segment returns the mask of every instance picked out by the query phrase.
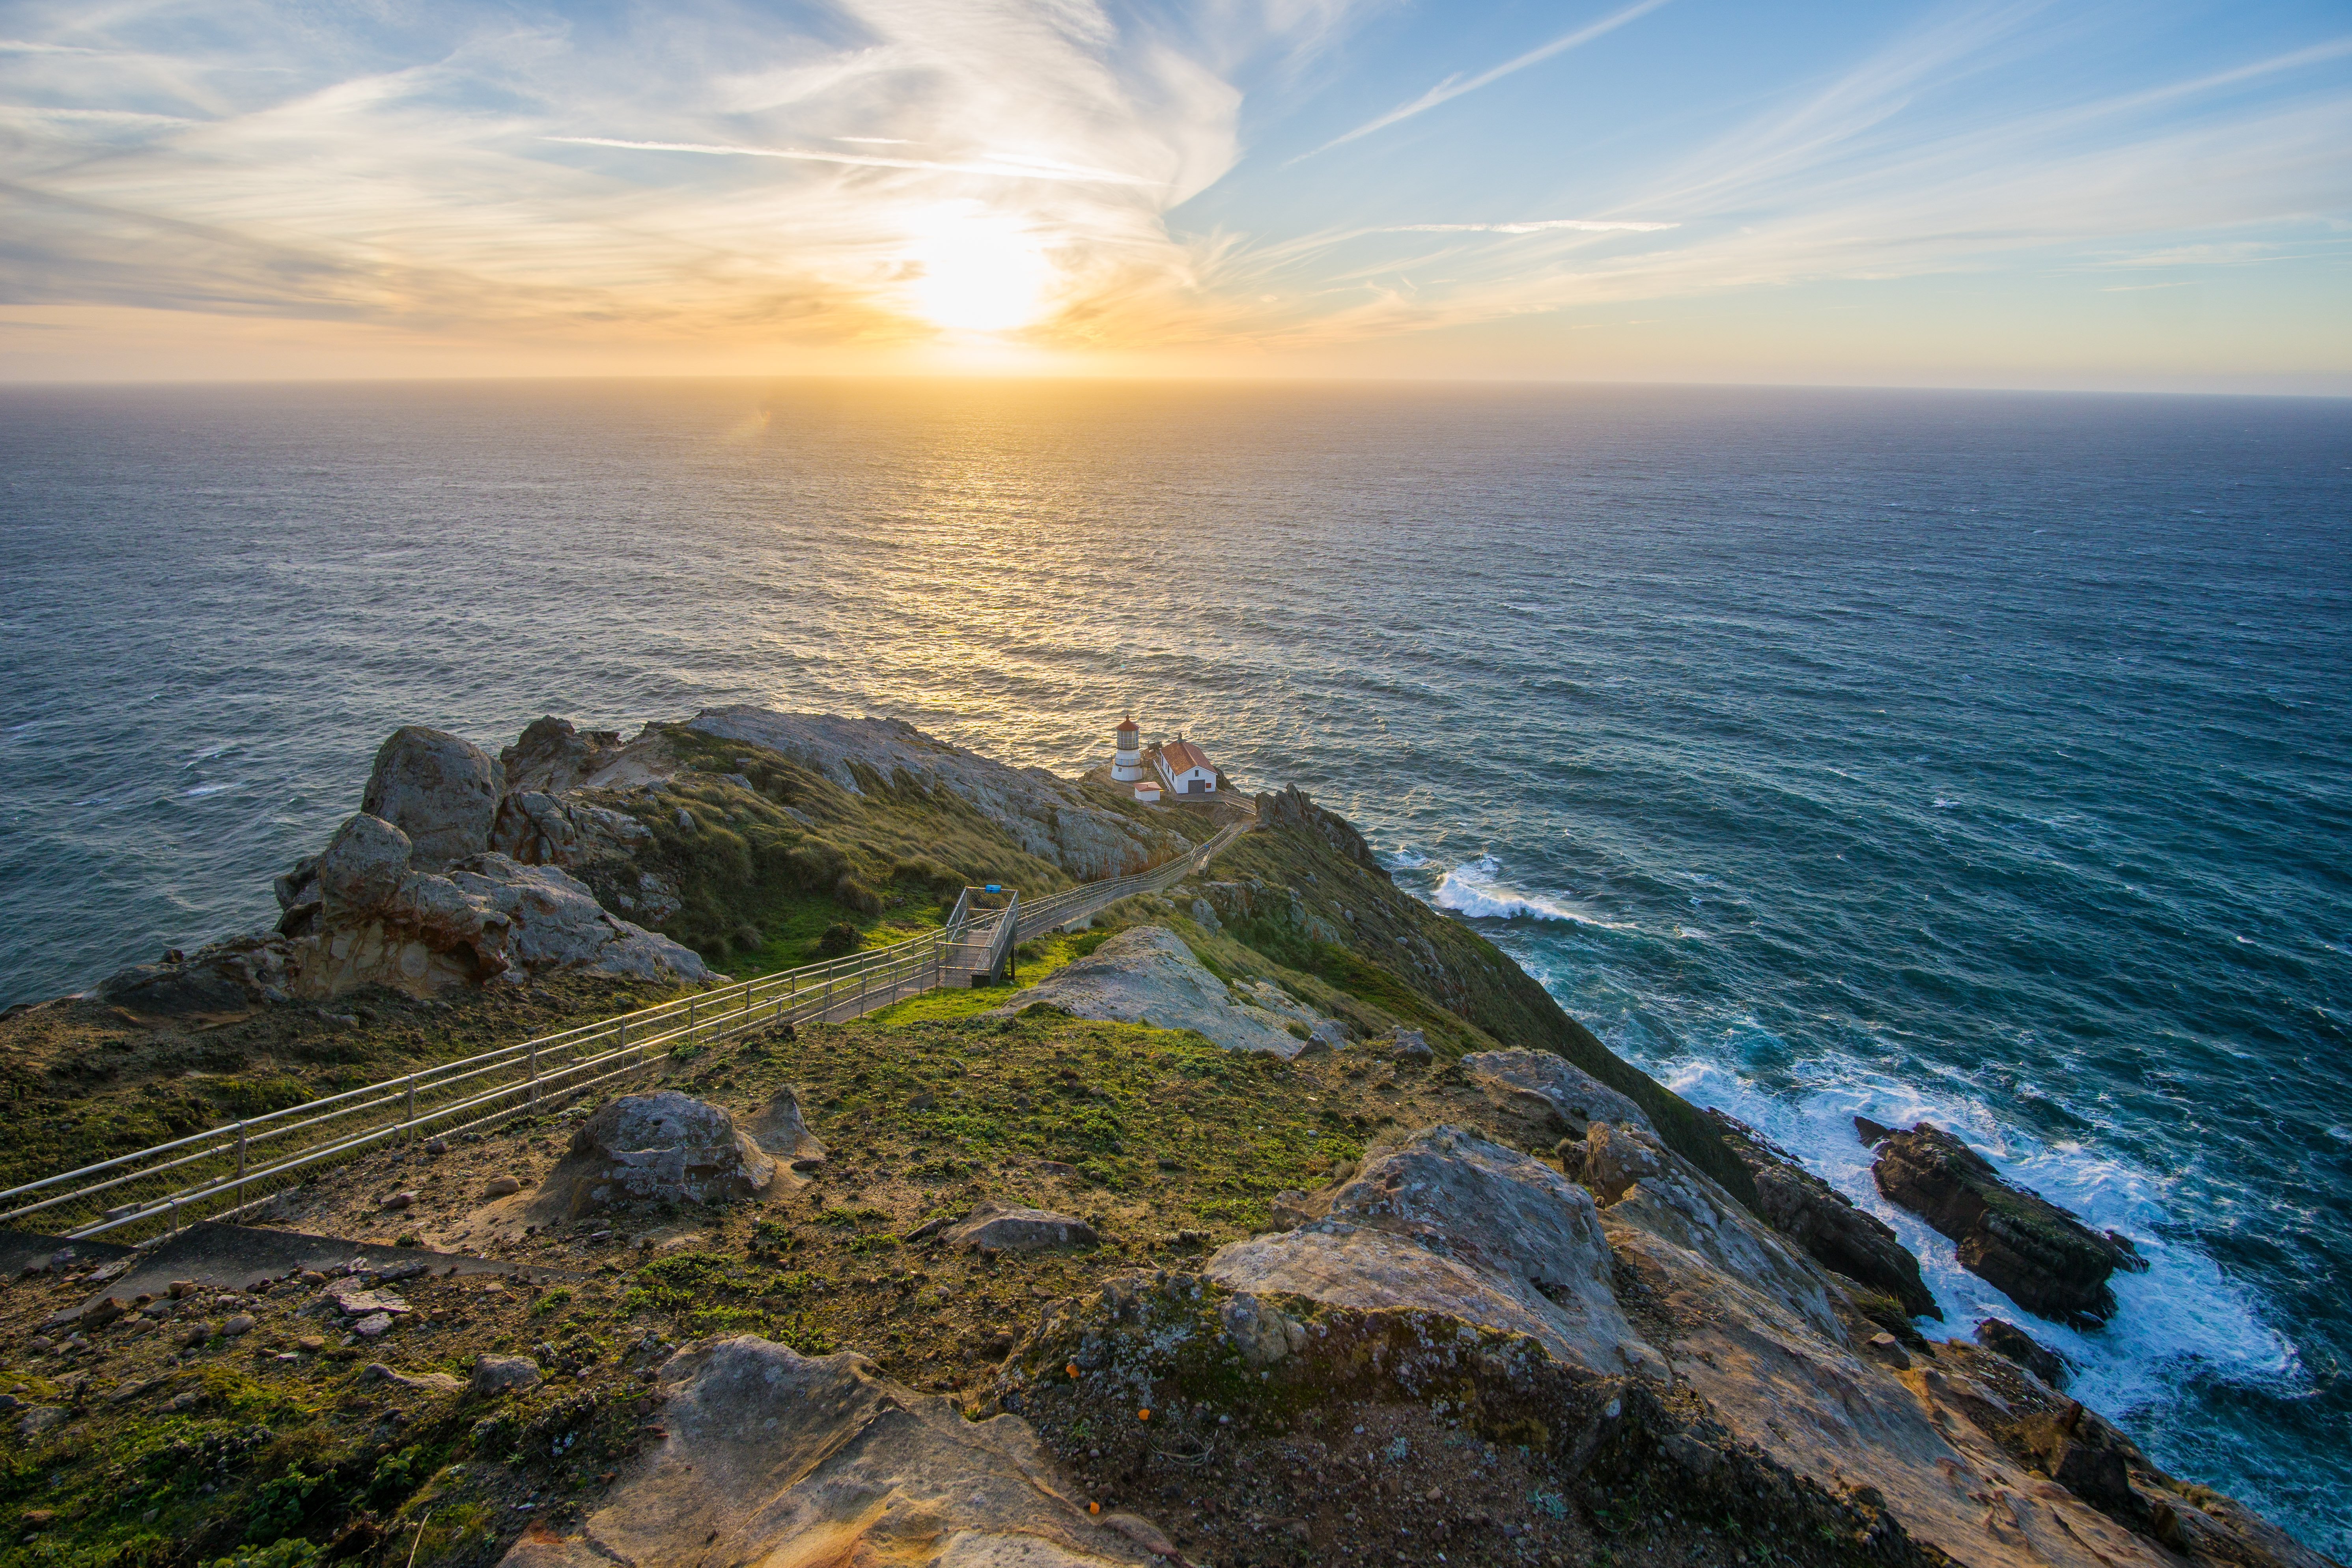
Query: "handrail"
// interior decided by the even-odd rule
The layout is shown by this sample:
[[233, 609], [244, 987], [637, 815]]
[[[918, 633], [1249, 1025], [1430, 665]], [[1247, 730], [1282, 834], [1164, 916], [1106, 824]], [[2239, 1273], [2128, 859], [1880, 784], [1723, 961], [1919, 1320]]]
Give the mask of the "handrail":
[[0, 1191], [0, 1226], [40, 1215], [68, 1237], [174, 1229], [199, 1217], [222, 1217], [255, 1207], [314, 1168], [389, 1141], [472, 1131], [563, 1100], [671, 1058], [678, 1050], [783, 1026], [846, 1021], [945, 984], [980, 983], [1003, 973], [1018, 943], [1039, 932], [1076, 923], [1126, 898], [1165, 888], [1194, 874], [1252, 824], [1235, 822], [1186, 853], [1145, 871], [1076, 886], [1031, 901], [1013, 891], [1003, 910], [974, 909], [975, 889], [964, 888], [942, 926], [891, 944], [705, 991], [257, 1115]]

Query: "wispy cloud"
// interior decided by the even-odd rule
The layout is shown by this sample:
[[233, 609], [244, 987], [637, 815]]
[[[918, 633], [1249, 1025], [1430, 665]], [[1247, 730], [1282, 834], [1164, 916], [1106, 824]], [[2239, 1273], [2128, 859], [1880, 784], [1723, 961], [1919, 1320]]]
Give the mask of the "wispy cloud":
[[[958, 163], [833, 153], [818, 150], [635, 140], [560, 134], [544, 138], [550, 142], [630, 150], [763, 158], [865, 167], [929, 171], [1013, 178], [1142, 184], [1154, 183], [1139, 176], [1035, 159], [1014, 159]], [[839, 140], [905, 144], [905, 138], [843, 138]]]
[[1470, 78], [1448, 77], [1416, 98], [1322, 144], [1300, 157], [1309, 157], [1375, 132], [1490, 85], [1511, 75], [1602, 37], [1666, 4], [1669, 0], [1638, 0], [1633, 5], [1585, 26], [1571, 31]]
[[1616, 232], [1654, 232], [1678, 227], [1675, 223], [1622, 220], [1549, 219], [1482, 224], [1458, 223], [1454, 224], [1435, 223], [1386, 226], [1370, 232], [1391, 233], [1491, 233], [1519, 235], [1561, 230], [1593, 233]]

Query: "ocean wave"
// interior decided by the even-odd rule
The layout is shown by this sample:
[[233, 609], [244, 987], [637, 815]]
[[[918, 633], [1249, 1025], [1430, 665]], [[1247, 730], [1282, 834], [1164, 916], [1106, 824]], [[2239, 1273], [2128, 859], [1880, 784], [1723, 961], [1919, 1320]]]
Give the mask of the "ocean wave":
[[[1764, 1086], [1717, 1061], [1691, 1058], [1660, 1072], [1671, 1088], [1696, 1104], [1726, 1111], [1756, 1128], [1861, 1207], [1889, 1224], [1916, 1256], [1945, 1316], [1943, 1323], [1921, 1322], [1930, 1338], [1966, 1339], [1985, 1317], [2010, 1319], [2077, 1365], [2073, 1393], [2097, 1407], [2120, 1416], [2176, 1402], [2201, 1376], [2284, 1390], [2304, 1382], [2304, 1369], [2292, 1343], [2266, 1323], [2255, 1294], [2228, 1276], [2210, 1254], [2171, 1237], [2166, 1179], [2072, 1142], [2039, 1142], [2003, 1123], [1989, 1103], [1949, 1082], [1924, 1088], [1859, 1059], [1827, 1054], [1797, 1062], [1793, 1072], [1804, 1086], [1794, 1094]], [[2008, 1178], [2078, 1214], [2087, 1225], [2130, 1235], [2150, 1264], [2146, 1273], [2115, 1276], [2117, 1312], [2105, 1326], [2084, 1332], [2036, 1317], [1958, 1263], [1954, 1244], [1882, 1196], [1871, 1173], [1872, 1151], [1860, 1142], [1852, 1121], [1857, 1113], [1895, 1127], [1929, 1121], [1964, 1137]]]
[[1510, 888], [1499, 882], [1500, 866], [1493, 856], [1487, 855], [1459, 865], [1446, 872], [1430, 898], [1440, 908], [1474, 918], [1506, 919], [1530, 919], [1602, 924], [1559, 903]]
[[225, 792], [236, 787], [233, 784], [216, 783], [195, 785], [180, 793], [183, 798], [199, 798]]

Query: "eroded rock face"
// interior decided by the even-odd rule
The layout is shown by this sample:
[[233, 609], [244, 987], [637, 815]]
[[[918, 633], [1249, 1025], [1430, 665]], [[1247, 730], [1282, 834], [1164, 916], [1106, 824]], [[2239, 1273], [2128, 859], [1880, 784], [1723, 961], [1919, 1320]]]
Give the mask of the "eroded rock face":
[[650, 1095], [626, 1095], [599, 1109], [580, 1126], [566, 1154], [541, 1185], [541, 1205], [573, 1217], [620, 1203], [647, 1200], [703, 1204], [760, 1197], [767, 1192], [777, 1170], [776, 1162], [737, 1128], [729, 1111], [681, 1093], [666, 1089]]
[[362, 797], [362, 811], [398, 827], [412, 843], [414, 862], [431, 869], [488, 849], [491, 828], [507, 785], [504, 772], [495, 758], [459, 737], [422, 726], [405, 726], [390, 736], [378, 752]]
[[442, 873], [407, 872], [387, 894], [383, 886], [397, 860], [398, 829], [365, 815], [352, 818], [317, 866], [321, 896], [315, 917], [279, 944], [287, 974], [283, 989], [299, 997], [329, 998], [373, 983], [419, 994], [487, 981], [512, 973], [525, 977], [564, 969], [618, 974], [660, 983], [702, 982], [714, 976], [692, 950], [606, 913], [585, 885], [554, 867], [526, 867], [497, 853], [474, 856]]
[[1717, 1110], [1706, 1112], [1753, 1175], [1761, 1215], [1825, 1268], [1894, 1298], [1909, 1316], [1941, 1319], [1941, 1310], [1924, 1280], [1918, 1262], [1889, 1226], [1864, 1211], [1743, 1123]]
[[1022, 992], [994, 1016], [1008, 1016], [1039, 1002], [1059, 1006], [1076, 1017], [1145, 1024], [1166, 1029], [1194, 1029], [1224, 1048], [1296, 1058], [1306, 1043], [1286, 1029], [1293, 1018], [1235, 1000], [1225, 984], [1202, 965], [1181, 939], [1164, 927], [1146, 926], [1120, 932], [1094, 952]]
[[1262, 1296], [1287, 1293], [1356, 1310], [1411, 1308], [1444, 1313], [1495, 1329], [1532, 1334], [1556, 1355], [1598, 1373], [1663, 1372], [1664, 1361], [1640, 1340], [1610, 1292], [1610, 1251], [1589, 1194], [1546, 1165], [1461, 1129], [1439, 1126], [1412, 1134], [1404, 1143], [1370, 1157], [1361, 1172], [1332, 1193], [1323, 1217], [1287, 1233], [1226, 1245], [1209, 1259], [1204, 1274], [1234, 1290]]
[[1013, 1415], [970, 1422], [949, 1402], [889, 1381], [853, 1352], [815, 1359], [748, 1335], [688, 1348], [661, 1369], [664, 1435], [576, 1530], [527, 1532], [504, 1558], [508, 1568], [607, 1568], [616, 1563], [940, 1563], [963, 1568], [1078, 1568], [1156, 1562], [1111, 1515], [1090, 1520], [1026, 1423]]
[[1502, 1116], [1524, 1124], [1531, 1138], [1548, 1142], [1564, 1135], [1582, 1140], [1593, 1121], [1627, 1123], [1654, 1133], [1650, 1119], [1634, 1101], [1602, 1084], [1565, 1059], [1552, 1053], [1515, 1048], [1466, 1055], [1459, 1064], [1466, 1075], [1485, 1090]]
[[551, 715], [531, 721], [513, 744], [502, 749], [499, 760], [509, 793], [519, 795], [531, 793], [559, 796], [584, 784], [624, 748], [618, 731], [580, 731], [568, 721]]
[[2058, 1205], [2007, 1182], [1964, 1142], [1930, 1123], [1922, 1122], [1906, 1131], [1893, 1131], [1881, 1141], [1872, 1172], [1881, 1192], [1958, 1243], [1958, 1260], [2032, 1313], [2079, 1327], [2095, 1326], [2112, 1315], [2116, 1302], [2107, 1280], [2117, 1268], [2137, 1269], [2146, 1267], [2126, 1237], [2094, 1231]]
[[1058, 864], [1074, 878], [1089, 880], [1131, 874], [1167, 860], [1189, 847], [1181, 836], [1096, 805], [1076, 785], [1039, 769], [1016, 769], [924, 734], [901, 721], [777, 712], [744, 705], [703, 710], [689, 724], [701, 732], [765, 747], [826, 776], [851, 793], [864, 794], [867, 778], [899, 778], [954, 793], [1000, 826], [1028, 852]]
[[778, 1089], [766, 1106], [744, 1131], [762, 1152], [794, 1172], [811, 1171], [824, 1165], [828, 1154], [824, 1145], [807, 1127], [796, 1090], [788, 1087]]
[[1723, 1189], [1645, 1130], [1596, 1121], [1587, 1131], [1584, 1175], [1612, 1227], [1631, 1227], [1672, 1244], [1773, 1301], [1830, 1343], [1843, 1346], [1847, 1337], [1829, 1294], [1835, 1288], [1819, 1268], [1758, 1220]]

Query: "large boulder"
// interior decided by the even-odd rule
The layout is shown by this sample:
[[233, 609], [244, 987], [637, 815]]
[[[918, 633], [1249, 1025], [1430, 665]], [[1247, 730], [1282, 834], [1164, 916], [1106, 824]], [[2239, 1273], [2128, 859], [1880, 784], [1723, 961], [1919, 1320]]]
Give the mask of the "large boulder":
[[378, 816], [362, 812], [345, 820], [313, 866], [322, 921], [343, 927], [382, 915], [393, 906], [409, 875], [413, 848], [409, 837], [397, 826]]
[[1909, 1316], [1941, 1319], [1941, 1310], [1924, 1280], [1917, 1258], [1906, 1247], [1891, 1226], [1864, 1211], [1744, 1123], [1716, 1110], [1706, 1113], [1752, 1174], [1758, 1196], [1757, 1212], [1825, 1268], [1896, 1300]]
[[950, 1401], [891, 1382], [854, 1352], [813, 1359], [765, 1340], [747, 1336], [689, 1346], [660, 1369], [661, 1432], [579, 1524], [531, 1529], [506, 1554], [505, 1568], [607, 1568], [617, 1563], [940, 1563], [971, 1568], [1140, 1568], [1158, 1560], [1136, 1542], [1158, 1533], [1116, 1513], [1091, 1517], [1025, 1421], [1013, 1415], [970, 1421]]
[[1872, 1173], [1880, 1192], [1958, 1243], [1958, 1260], [2036, 1315], [2079, 1327], [2093, 1327], [2112, 1316], [2116, 1303], [2107, 1280], [2116, 1270], [2146, 1268], [2130, 1240], [2114, 1233], [2095, 1232], [2060, 1206], [2004, 1180], [1987, 1161], [1957, 1137], [1926, 1121], [1907, 1131], [1891, 1132], [1879, 1142]]
[[1227, 1245], [1211, 1257], [1203, 1273], [1232, 1289], [1261, 1297], [1292, 1294], [1333, 1306], [1369, 1310], [1393, 1308], [1437, 1311], [1489, 1328], [1532, 1335], [1556, 1356], [1600, 1373], [1664, 1372], [1665, 1363], [1637, 1334], [1611, 1293], [1611, 1252], [1589, 1194], [1541, 1163], [1459, 1128], [1440, 1126], [1415, 1132], [1398, 1146], [1371, 1155], [1361, 1171], [1318, 1203], [1323, 1216], [1293, 1230]]
[[1179, 937], [1164, 927], [1146, 926], [1120, 932], [1094, 952], [1020, 993], [995, 1016], [1011, 1016], [1034, 1005], [1047, 1004], [1083, 1018], [1144, 1024], [1165, 1029], [1192, 1029], [1231, 1050], [1263, 1052], [1288, 1059], [1298, 1055], [1313, 1037], [1312, 1026], [1299, 1025], [1307, 1040], [1289, 1032], [1294, 1017], [1237, 1000], [1226, 984], [1205, 968]]
[[674, 1090], [624, 1096], [594, 1111], [579, 1128], [565, 1156], [542, 1183], [536, 1207], [574, 1217], [624, 1202], [652, 1201], [704, 1204], [760, 1197], [767, 1192], [777, 1172], [777, 1163], [737, 1127], [727, 1110]]
[[507, 783], [499, 761], [460, 737], [421, 726], [406, 726], [394, 732], [378, 751], [362, 798], [362, 811], [399, 828], [411, 840], [415, 863], [432, 869], [490, 848], [490, 834]]
[[1096, 1230], [1085, 1221], [1051, 1211], [1023, 1207], [1005, 1207], [983, 1200], [964, 1219], [941, 1232], [941, 1240], [952, 1250], [1030, 1254], [1066, 1247], [1092, 1247], [1099, 1242]]

